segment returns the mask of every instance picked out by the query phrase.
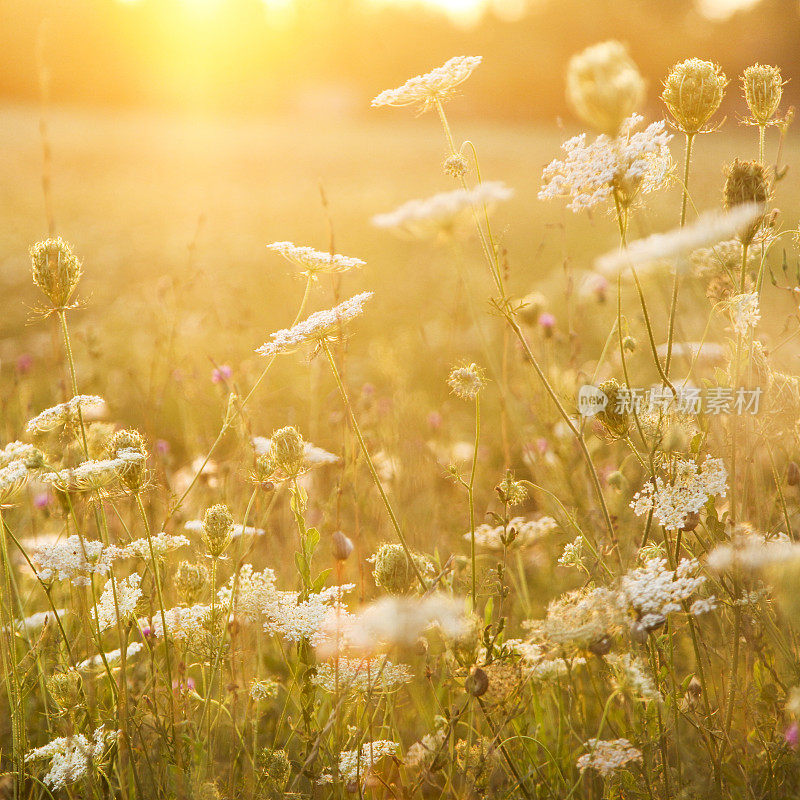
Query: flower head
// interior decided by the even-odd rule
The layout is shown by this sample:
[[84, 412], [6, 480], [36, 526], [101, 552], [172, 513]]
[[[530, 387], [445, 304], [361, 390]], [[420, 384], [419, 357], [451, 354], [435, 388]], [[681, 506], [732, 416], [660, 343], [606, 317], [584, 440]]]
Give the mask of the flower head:
[[307, 246], [299, 246], [287, 241], [280, 241], [267, 245], [268, 249], [280, 254], [291, 263], [300, 268], [301, 274], [316, 280], [320, 274], [340, 273], [365, 266], [365, 262], [357, 258], [319, 251]]
[[727, 83], [726, 77], [717, 64], [697, 58], [691, 58], [674, 66], [665, 80], [662, 98], [679, 129], [688, 134], [695, 134], [701, 131], [720, 106]]
[[447, 381], [453, 393], [460, 398], [464, 400], [474, 400], [486, 384], [486, 380], [483, 370], [473, 363], [471, 364], [454, 368], [450, 373]]
[[757, 64], [745, 68], [741, 81], [746, 102], [756, 123], [760, 125], [768, 124], [777, 111], [781, 99], [784, 82], [779, 67]]
[[30, 248], [33, 282], [44, 292], [56, 310], [65, 308], [76, 288], [82, 273], [81, 263], [68, 244], [60, 237], [39, 242]]
[[628, 740], [623, 738], [615, 740], [600, 740], [593, 738], [586, 743], [589, 752], [579, 758], [576, 765], [581, 772], [591, 768], [595, 770], [605, 777], [633, 762], [642, 761], [642, 752], [633, 746]]

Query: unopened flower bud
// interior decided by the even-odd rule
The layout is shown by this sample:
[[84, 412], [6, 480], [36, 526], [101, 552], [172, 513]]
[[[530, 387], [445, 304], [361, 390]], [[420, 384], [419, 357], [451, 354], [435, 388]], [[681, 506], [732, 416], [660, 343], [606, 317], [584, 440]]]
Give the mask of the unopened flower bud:
[[125, 454], [141, 455], [140, 459], [133, 459], [122, 464], [117, 470], [123, 482], [134, 492], [140, 490], [146, 481], [146, 467], [147, 451], [143, 437], [136, 430], [124, 429], [117, 432], [112, 436], [109, 447], [113, 457], [123, 459]]
[[301, 472], [304, 460], [304, 441], [298, 431], [290, 425], [274, 432], [271, 439], [269, 455], [276, 467], [292, 477]]
[[186, 604], [191, 605], [195, 604], [200, 597], [208, 579], [208, 574], [206, 568], [201, 564], [183, 561], [177, 567], [174, 578], [175, 585], [181, 598]]
[[66, 307], [82, 275], [82, 265], [67, 243], [60, 238], [48, 239], [33, 245], [30, 249], [33, 281], [51, 301], [54, 309], [62, 309]]
[[627, 434], [629, 427], [629, 417], [627, 413], [617, 409], [621, 405], [620, 398], [620, 385], [615, 379], [609, 379], [601, 384], [598, 388], [606, 396], [608, 401], [604, 409], [597, 414], [597, 418], [609, 434], [615, 438], [624, 438]]
[[60, 672], [52, 674], [47, 680], [47, 688], [51, 696], [58, 706], [64, 711], [74, 708], [78, 703], [80, 698], [81, 682], [81, 678], [79, 674], [76, 670], [72, 669], [65, 672]]
[[[724, 206], [728, 210], [745, 203], [755, 203], [761, 206], [765, 205], [771, 196], [771, 181], [768, 169], [764, 164], [756, 160], [750, 161], [741, 160], [737, 158], [728, 166], [724, 190]], [[764, 221], [764, 214], [759, 214], [755, 220], [739, 233], [739, 239], [743, 245], [750, 244]]]
[[755, 121], [760, 125], [766, 125], [775, 114], [781, 101], [783, 82], [780, 69], [774, 66], [762, 65], [757, 63], [745, 69], [742, 78], [742, 82], [745, 99]]
[[480, 697], [484, 695], [488, 689], [489, 683], [489, 679], [487, 673], [482, 669], [476, 666], [473, 666], [465, 683], [465, 688], [468, 693], [475, 697]]
[[626, 351], [631, 353], [635, 352], [638, 346], [638, 343], [635, 337], [629, 335], [624, 337], [622, 343], [623, 347]]
[[353, 542], [342, 531], [335, 531], [332, 536], [332, 553], [335, 560], [340, 561], [344, 561], [348, 559], [354, 549]]
[[202, 532], [203, 540], [209, 553], [213, 558], [217, 558], [223, 554], [231, 542], [234, 526], [233, 516], [227, 506], [223, 504], [216, 504], [206, 511], [202, 525]]
[[413, 565], [401, 544], [384, 543], [370, 559], [374, 565], [373, 576], [377, 585], [391, 594], [399, 595], [407, 593], [412, 590], [417, 579], [414, 564], [421, 573], [430, 571], [430, 564], [426, 558], [418, 554], [413, 555], [414, 563]]
[[662, 98], [677, 127], [688, 135], [700, 132], [720, 106], [728, 80], [717, 64], [696, 58], [691, 58], [674, 66], [664, 83]]
[[627, 484], [627, 480], [624, 475], [620, 470], [615, 470], [614, 472], [610, 473], [607, 480], [609, 485], [620, 491], [624, 489]]

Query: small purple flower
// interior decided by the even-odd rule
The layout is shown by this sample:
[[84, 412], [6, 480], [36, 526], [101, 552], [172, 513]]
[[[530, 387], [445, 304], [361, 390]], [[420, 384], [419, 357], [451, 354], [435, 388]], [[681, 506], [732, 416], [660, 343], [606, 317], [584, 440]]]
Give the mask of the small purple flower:
[[437, 411], [431, 411], [427, 417], [427, 423], [430, 428], [434, 430], [438, 430], [441, 426], [443, 421], [442, 415]]
[[144, 638], [148, 638], [152, 635], [152, 631], [150, 627], [146, 626], [147, 627], [142, 628], [142, 635]]
[[800, 739], [800, 727], [796, 721], [789, 725], [784, 734], [785, 741], [793, 750], [797, 750]]
[[161, 455], [167, 455], [170, 451], [170, 447], [169, 442], [163, 439], [157, 439], [156, 442], [156, 448], [157, 452]]
[[39, 509], [45, 508], [51, 503], [52, 497], [48, 491], [43, 491], [35, 495], [33, 501], [35, 507]]
[[22, 354], [17, 359], [16, 364], [16, 368], [19, 374], [23, 375], [28, 373], [32, 367], [33, 363], [33, 357], [29, 354]]
[[538, 323], [545, 333], [546, 334], [550, 334], [556, 323], [556, 319], [554, 315], [549, 312], [543, 312], [538, 319]]
[[211, 375], [212, 382], [216, 384], [229, 381], [228, 380], [232, 377], [233, 371], [231, 367], [226, 364], [212, 370], [212, 377]]

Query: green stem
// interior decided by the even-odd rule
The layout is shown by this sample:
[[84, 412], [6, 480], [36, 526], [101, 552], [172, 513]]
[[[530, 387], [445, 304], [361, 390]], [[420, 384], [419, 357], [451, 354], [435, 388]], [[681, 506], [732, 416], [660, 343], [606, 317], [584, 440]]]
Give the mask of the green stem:
[[473, 611], [477, 614], [477, 580], [476, 557], [475, 526], [474, 495], [474, 487], [476, 474], [480, 433], [480, 395], [478, 392], [475, 397], [475, 435], [472, 465], [468, 487], [471, 549], [472, 589]]

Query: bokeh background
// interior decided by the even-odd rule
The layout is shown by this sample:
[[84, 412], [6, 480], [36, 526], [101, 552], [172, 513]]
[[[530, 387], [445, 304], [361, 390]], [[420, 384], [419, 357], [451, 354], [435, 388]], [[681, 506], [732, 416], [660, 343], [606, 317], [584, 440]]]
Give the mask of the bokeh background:
[[[502, 329], [487, 312], [491, 287], [475, 241], [412, 243], [371, 227], [369, 218], [409, 199], [455, 188], [440, 168], [446, 146], [435, 116], [368, 106], [373, 95], [458, 54], [482, 55], [485, 61], [448, 106], [456, 138], [476, 143], [484, 177], [507, 182], [516, 193], [495, 215], [514, 294], [543, 290], [556, 317], [555, 341], [568, 345], [570, 367], [584, 369], [596, 359], [615, 313], [611, 305], [580, 305], [580, 276], [616, 239], [614, 221], [603, 213], [579, 216], [537, 198], [542, 167], [557, 155], [561, 140], [581, 129], [564, 101], [564, 70], [571, 54], [606, 37], [624, 41], [649, 83], [646, 119], [660, 118], [659, 84], [672, 63], [692, 55], [718, 60], [731, 81], [721, 115], [726, 135], [700, 138], [693, 169], [693, 199], [700, 209], [719, 204], [726, 161], [756, 155], [754, 130], [738, 124], [745, 110], [737, 79], [743, 68], [756, 61], [779, 64], [787, 80], [784, 110], [800, 93], [800, 5], [791, 0], [396, 0], [0, 0], [0, 363], [5, 420], [18, 419], [69, 394], [54, 322], [39, 318], [26, 248], [52, 231], [71, 242], [86, 264], [79, 309], [72, 314], [83, 391], [106, 395], [115, 418], [168, 445], [175, 463], [188, 463], [213, 440], [229, 389], [246, 389], [262, 366], [252, 350], [291, 320], [303, 289], [288, 265], [264, 246], [283, 239], [364, 258], [367, 268], [316, 287], [311, 307], [325, 307], [357, 290], [374, 289], [377, 297], [351, 341], [350, 380], [355, 388], [370, 385], [376, 408], [393, 409], [395, 431], [431, 435], [429, 419], [455, 412], [444, 379], [454, 359], [481, 359]], [[321, 368], [287, 361], [274, 370], [252, 410], [255, 434], [292, 422], [324, 446], [328, 408], [339, 408], [331, 386], [317, 383]], [[675, 185], [632, 222], [637, 235], [675, 225], [680, 191]], [[778, 186], [777, 202], [790, 228], [798, 218], [797, 183], [792, 168]], [[654, 286], [653, 312], [658, 320], [667, 306], [669, 285]], [[214, 383], [211, 371], [225, 364], [233, 371], [228, 381]], [[784, 156], [790, 166], [797, 151], [792, 132]], [[7, 421], [6, 440], [20, 435]]]

